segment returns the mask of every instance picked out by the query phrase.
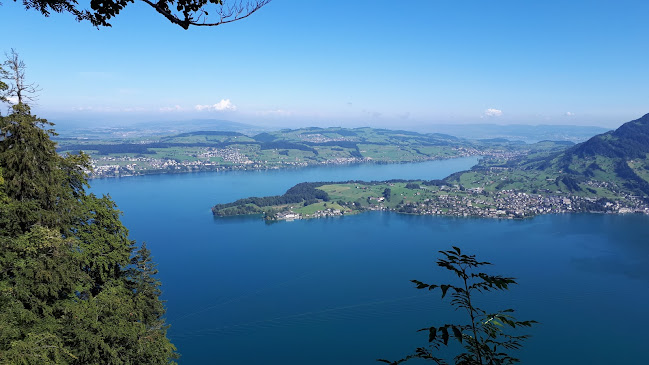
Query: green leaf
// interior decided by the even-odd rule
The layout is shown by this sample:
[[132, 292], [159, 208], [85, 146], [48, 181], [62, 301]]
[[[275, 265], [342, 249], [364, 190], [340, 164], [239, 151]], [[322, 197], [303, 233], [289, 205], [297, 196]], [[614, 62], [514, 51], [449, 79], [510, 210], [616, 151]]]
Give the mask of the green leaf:
[[450, 335], [449, 337], [449, 335], [447, 326], [443, 326], [445, 327], [441, 327], [440, 330], [442, 333], [442, 340], [445, 346], [446, 344], [447, 346]]
[[463, 338], [462, 336], [462, 332], [457, 326], [453, 326], [451, 327], [454, 335], [458, 340], [458, 341], [462, 342]]
[[452, 285], [441, 285], [440, 287], [442, 291], [442, 298], [444, 298], [448, 290], [451, 286]]
[[415, 285], [416, 283], [416, 288], [419, 289], [424, 289], [429, 287], [429, 285], [417, 280], [411, 280]]
[[434, 327], [430, 327], [429, 330], [429, 340], [428, 338], [429, 343], [434, 341], [436, 337], [437, 333], [436, 328]]

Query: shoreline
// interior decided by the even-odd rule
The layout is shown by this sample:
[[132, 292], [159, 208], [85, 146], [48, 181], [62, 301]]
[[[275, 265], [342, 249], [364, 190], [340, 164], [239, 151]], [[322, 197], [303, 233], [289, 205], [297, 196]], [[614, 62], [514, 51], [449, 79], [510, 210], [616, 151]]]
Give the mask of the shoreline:
[[220, 166], [213, 169], [176, 169], [154, 170], [147, 170], [130, 174], [108, 175], [98, 175], [89, 174], [88, 180], [113, 179], [158, 175], [179, 175], [184, 174], [207, 173], [238, 172], [253, 172], [272, 171], [299, 170], [312, 168], [333, 167], [350, 166], [373, 165], [388, 165], [417, 164], [429, 162], [451, 160], [465, 158], [480, 158], [487, 155], [461, 155], [446, 158], [438, 157], [412, 161], [379, 161], [373, 160], [349, 162], [342, 163], [338, 162], [328, 162], [313, 164], [309, 164], [302, 166], [294, 166], [290, 165], [282, 166], [260, 167], [253, 167], [249, 168], [245, 165], [240, 165], [229, 167], [224, 167]]
[[216, 217], [262, 214], [266, 220], [286, 220], [307, 219], [355, 214], [367, 211], [388, 211], [405, 214], [508, 219], [523, 219], [540, 215], [558, 213], [594, 213], [623, 214], [634, 213], [649, 214], [649, 202], [621, 191], [617, 191], [617, 196], [578, 195], [555, 192], [548, 192], [541, 194], [517, 190], [487, 191], [481, 188], [473, 188], [467, 189], [443, 180], [426, 181], [416, 180], [391, 180], [370, 182], [358, 181], [301, 183], [290, 189], [282, 196], [256, 197], [244, 198], [231, 203], [214, 205], [212, 212]]
[[614, 215], [649, 215], [649, 210], [641, 211], [618, 212], [610, 211], [570, 211], [546, 212], [533, 215], [521, 216], [492, 216], [447, 214], [427, 213], [413, 213], [403, 212], [393, 209], [368, 209], [364, 210], [358, 210], [338, 213], [332, 212], [320, 212], [321, 214], [308, 215], [290, 214], [270, 219], [263, 213], [235, 215], [231, 216], [220, 216], [214, 215], [215, 219], [220, 219], [249, 217], [252, 218], [257, 216], [268, 223], [281, 222], [290, 222], [298, 220], [305, 220], [335, 218], [363, 214], [373, 212], [385, 212], [389, 213], [416, 216], [430, 216], [454, 218], [465, 219], [485, 219], [508, 220], [519, 220], [521, 221], [547, 215], [554, 215], [558, 214], [562, 215], [581, 214]]

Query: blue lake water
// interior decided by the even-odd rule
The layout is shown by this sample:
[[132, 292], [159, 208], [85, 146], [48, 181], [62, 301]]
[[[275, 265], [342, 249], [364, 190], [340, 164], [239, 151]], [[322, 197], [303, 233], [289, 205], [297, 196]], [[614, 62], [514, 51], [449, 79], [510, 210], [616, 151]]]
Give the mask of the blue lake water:
[[376, 358], [398, 359], [426, 341], [417, 328], [454, 321], [459, 316], [436, 296], [413, 288], [410, 278], [436, 283], [453, 279], [436, 268], [437, 251], [455, 245], [495, 264], [489, 271], [518, 278], [519, 284], [506, 293], [478, 299], [485, 309], [516, 308], [518, 319], [534, 319], [542, 323], [527, 332], [534, 335], [517, 354], [525, 364], [649, 364], [646, 329], [649, 325], [649, 216], [553, 215], [522, 221], [413, 216], [377, 212], [345, 217], [266, 224], [259, 218], [213, 219], [210, 206], [248, 196], [277, 195], [299, 182], [314, 181], [409, 179], [435, 179], [474, 165], [475, 157], [415, 164], [337, 166], [294, 170], [163, 175], [91, 181], [94, 193], [110, 193], [124, 214], [123, 221], [131, 231], [131, 238], [148, 243], [158, 264], [168, 310], [169, 334], [181, 353], [180, 364], [376, 364]]

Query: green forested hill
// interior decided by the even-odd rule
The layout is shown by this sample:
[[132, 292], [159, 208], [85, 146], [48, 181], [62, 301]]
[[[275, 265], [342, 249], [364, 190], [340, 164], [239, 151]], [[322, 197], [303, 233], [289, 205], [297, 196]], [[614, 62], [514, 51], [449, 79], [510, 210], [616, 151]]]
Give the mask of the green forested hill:
[[536, 166], [537, 170], [562, 174], [565, 181], [572, 180], [571, 189], [576, 191], [589, 185], [609, 185], [639, 195], [649, 195], [649, 113], [641, 118], [624, 124], [616, 130], [595, 136], [587, 141], [574, 146], [559, 154], [543, 161]]
[[511, 189], [534, 192], [575, 194], [589, 196], [617, 197], [624, 193], [643, 197], [649, 195], [649, 113], [641, 118], [624, 124], [616, 130], [595, 136], [585, 142], [573, 146], [563, 151], [533, 153], [500, 163], [486, 160], [471, 171], [456, 174], [448, 178], [449, 182], [460, 183], [468, 187], [480, 187], [490, 190]]
[[628, 122], [619, 127], [617, 130], [598, 135], [576, 146], [565, 152], [565, 155], [572, 155], [581, 158], [587, 158], [601, 156], [626, 159], [645, 158], [649, 150], [649, 114], [647, 114], [636, 120]]
[[9, 115], [0, 116], [0, 364], [167, 364], [177, 357], [175, 349], [166, 336], [167, 327], [163, 317], [165, 310], [160, 298], [160, 284], [155, 277], [156, 270], [146, 246], [137, 247], [128, 237], [128, 231], [120, 221], [120, 213], [111, 199], [86, 193], [88, 157], [84, 154], [60, 156], [50, 138], [49, 123], [32, 115], [28, 106], [19, 102], [13, 106]]

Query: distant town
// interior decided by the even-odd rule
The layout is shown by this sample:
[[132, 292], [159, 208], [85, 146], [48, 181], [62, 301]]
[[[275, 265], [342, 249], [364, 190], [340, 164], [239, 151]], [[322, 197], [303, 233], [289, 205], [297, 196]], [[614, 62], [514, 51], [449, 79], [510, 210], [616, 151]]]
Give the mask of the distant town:
[[414, 181], [416, 182], [342, 183], [322, 185], [316, 188], [327, 193], [327, 201], [317, 200], [285, 204], [281, 199], [279, 204], [251, 209], [239, 209], [243, 206], [250, 206], [256, 201], [242, 200], [238, 209], [232, 210], [232, 205], [216, 207], [215, 215], [262, 214], [266, 220], [287, 220], [323, 218], [355, 214], [365, 211], [390, 211], [408, 214], [511, 219], [523, 219], [545, 214], [588, 212], [616, 214], [635, 213], [649, 214], [649, 205], [640, 197], [621, 191], [617, 198], [609, 198], [579, 195], [558, 191], [547, 191], [537, 194], [511, 189], [496, 191], [488, 191], [482, 188], [465, 188], [461, 186], [439, 182]]
[[[424, 215], [437, 215], [457, 217], [471, 217], [517, 219], [528, 218], [544, 214], [587, 212], [596, 213], [638, 213], [649, 214], [649, 206], [636, 197], [627, 196], [622, 200], [615, 200], [611, 201], [573, 195], [561, 196], [546, 196], [506, 190], [491, 195], [494, 202], [487, 202], [484, 196], [477, 192], [461, 196], [443, 194], [431, 199], [426, 199], [419, 203], [407, 203], [391, 208], [383, 204], [386, 198], [380, 197], [369, 198], [374, 202], [364, 210], [377, 211], [392, 211], [402, 213]], [[359, 213], [352, 208], [344, 210], [336, 209], [327, 209], [308, 215], [301, 215], [290, 211], [277, 213], [274, 219], [284, 219], [291, 220], [298, 219], [331, 217]]]
[[296, 168], [309, 166], [372, 163], [406, 163], [472, 156], [488, 156], [495, 159], [507, 160], [534, 152], [563, 150], [573, 144], [565, 141], [553, 142], [546, 141], [532, 144], [505, 140], [468, 140], [446, 135], [418, 133], [367, 128], [350, 129], [340, 128], [306, 128], [297, 130], [284, 130], [250, 136], [235, 132], [202, 131], [166, 136], [141, 137], [132, 139], [99, 139], [65, 138], [58, 141], [58, 149], [60, 153], [84, 151], [90, 155], [92, 168], [88, 175], [92, 178], [100, 178], [172, 173], [186, 173], [208, 171], [253, 170]]
[[[279, 161], [253, 160], [234, 146], [221, 149], [215, 148], [206, 148], [195, 154], [197, 160], [180, 160], [168, 158], [156, 158], [141, 156], [107, 156], [95, 157], [91, 159], [92, 170], [88, 172], [91, 178], [125, 177], [152, 174], [204, 172], [213, 171], [260, 170], [290, 168], [296, 168], [321, 165], [339, 165], [369, 163], [404, 163], [400, 161], [394, 161], [378, 160], [371, 157], [338, 157], [326, 159], [313, 159], [293, 161], [287, 160]], [[521, 155], [525, 152], [518, 151], [514, 152], [498, 150], [480, 150], [473, 148], [458, 147], [453, 149], [454, 153], [450, 157], [434, 156], [420, 157], [413, 161], [406, 162], [421, 162], [446, 158], [454, 158], [474, 156], [487, 156], [506, 159]], [[223, 162], [215, 162], [216, 157]]]

